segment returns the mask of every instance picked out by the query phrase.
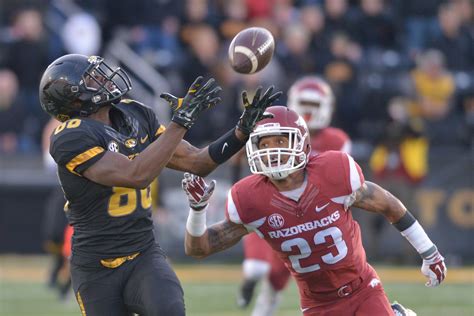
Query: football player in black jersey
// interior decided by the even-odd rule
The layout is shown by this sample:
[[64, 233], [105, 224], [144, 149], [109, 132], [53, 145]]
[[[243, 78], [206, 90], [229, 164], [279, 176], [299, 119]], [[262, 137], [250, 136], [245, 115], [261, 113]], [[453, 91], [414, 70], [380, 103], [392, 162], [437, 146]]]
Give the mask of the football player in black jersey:
[[74, 291], [83, 315], [129, 315], [134, 312], [143, 315], [185, 315], [183, 292], [177, 277], [167, 262], [161, 248], [156, 244], [152, 230], [150, 184], [160, 173], [164, 166], [204, 176], [208, 174], [242, 148], [257, 121], [265, 117], [264, 111], [282, 92], [273, 93], [271, 86], [262, 96], [260, 87], [250, 103], [244, 90], [242, 95], [245, 108], [237, 126], [205, 148], [198, 149], [182, 139], [185, 134], [204, 110], [220, 102], [219, 93], [221, 89], [212, 78], [205, 82], [202, 77], [198, 77], [189, 89], [184, 99], [168, 94], [160, 95], [171, 104], [173, 113], [171, 121], [167, 127], [159, 123], [153, 111], [139, 102], [122, 98], [131, 88], [131, 82], [125, 71], [108, 65], [101, 57], [70, 54], [56, 60], [44, 71], [39, 90], [42, 109], [63, 123], [51, 134], [50, 152], [58, 166], [58, 174], [67, 202], [67, 217], [74, 230], [72, 247], [71, 270]]

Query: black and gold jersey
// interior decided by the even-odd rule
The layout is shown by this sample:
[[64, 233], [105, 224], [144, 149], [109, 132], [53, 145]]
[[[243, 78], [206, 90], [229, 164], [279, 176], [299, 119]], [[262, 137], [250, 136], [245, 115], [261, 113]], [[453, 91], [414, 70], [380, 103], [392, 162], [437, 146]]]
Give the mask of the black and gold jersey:
[[103, 156], [107, 150], [122, 154], [132, 159], [142, 151], [166, 129], [159, 122], [151, 109], [136, 101], [126, 99], [111, 108], [110, 115], [113, 127], [88, 118], [77, 118], [69, 120], [58, 126], [51, 135], [50, 153], [58, 165], [58, 176], [68, 203], [66, 212], [70, 223], [74, 228], [72, 255], [87, 258], [114, 258], [142, 251], [154, 243], [152, 228], [150, 187], [142, 190], [122, 187], [110, 187], [99, 184], [83, 177], [83, 173]]

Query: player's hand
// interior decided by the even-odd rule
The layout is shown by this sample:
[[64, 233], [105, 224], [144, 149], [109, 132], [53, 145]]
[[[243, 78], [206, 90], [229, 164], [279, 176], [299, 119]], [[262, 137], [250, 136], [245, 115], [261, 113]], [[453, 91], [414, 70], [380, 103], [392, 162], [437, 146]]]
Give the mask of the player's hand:
[[245, 134], [248, 135], [252, 132], [257, 122], [263, 119], [268, 118], [273, 116], [269, 115], [264, 115], [265, 110], [269, 106], [277, 99], [282, 95], [281, 91], [272, 94], [274, 87], [273, 85], [267, 89], [265, 93], [260, 98], [262, 87], [258, 87], [258, 88], [252, 102], [249, 102], [247, 92], [245, 91], [242, 92], [242, 99], [244, 107], [244, 110], [241, 116], [237, 125], [238, 129]]
[[204, 209], [208, 204], [208, 202], [214, 191], [216, 182], [217, 181], [213, 180], [208, 185], [202, 177], [189, 173], [185, 173], [182, 182], [182, 187], [186, 194], [188, 198], [190, 207], [197, 211]]
[[168, 93], [161, 94], [160, 97], [167, 101], [170, 105], [173, 112], [172, 121], [188, 129], [194, 124], [201, 112], [202, 112], [206, 109], [215, 105], [221, 101], [219, 94], [222, 89], [218, 86], [213, 78], [209, 79], [206, 83], [203, 84], [203, 77], [198, 76], [188, 90], [187, 95], [183, 98], [179, 98]]
[[437, 250], [433, 255], [428, 258], [423, 260], [421, 271], [429, 280], [424, 284], [428, 287], [434, 287], [439, 285], [445, 278], [447, 274], [447, 269], [443, 257]]

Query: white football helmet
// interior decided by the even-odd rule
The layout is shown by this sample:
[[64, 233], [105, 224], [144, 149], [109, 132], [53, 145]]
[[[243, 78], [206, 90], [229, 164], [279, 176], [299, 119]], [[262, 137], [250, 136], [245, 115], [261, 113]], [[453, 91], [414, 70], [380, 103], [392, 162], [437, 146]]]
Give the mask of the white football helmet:
[[[284, 106], [271, 106], [266, 109], [265, 114], [273, 114], [273, 117], [262, 120], [258, 122], [256, 127], [250, 135], [246, 145], [247, 156], [250, 169], [253, 174], [262, 174], [274, 180], [284, 179], [290, 174], [305, 167], [307, 163], [310, 150], [310, 144], [308, 128], [303, 118], [294, 111]], [[269, 136], [276, 136], [281, 135], [288, 136], [288, 147], [282, 148], [259, 148], [259, 142], [262, 137]], [[288, 158], [286, 162], [283, 161]]]
[[296, 112], [305, 119], [310, 130], [322, 129], [329, 126], [334, 109], [334, 95], [328, 83], [319, 77], [315, 76], [307, 76], [295, 82], [290, 88], [288, 94], [288, 107]]

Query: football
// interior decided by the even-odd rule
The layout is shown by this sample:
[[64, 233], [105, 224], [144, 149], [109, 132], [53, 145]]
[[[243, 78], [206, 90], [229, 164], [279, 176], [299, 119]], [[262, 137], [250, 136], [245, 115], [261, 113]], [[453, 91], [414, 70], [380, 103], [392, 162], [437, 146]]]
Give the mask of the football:
[[229, 47], [229, 58], [231, 66], [236, 72], [244, 74], [253, 74], [263, 69], [270, 61], [273, 55], [275, 44], [273, 36], [267, 29], [259, 27], [252, 27], [240, 31], [233, 39]]

